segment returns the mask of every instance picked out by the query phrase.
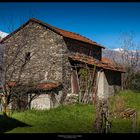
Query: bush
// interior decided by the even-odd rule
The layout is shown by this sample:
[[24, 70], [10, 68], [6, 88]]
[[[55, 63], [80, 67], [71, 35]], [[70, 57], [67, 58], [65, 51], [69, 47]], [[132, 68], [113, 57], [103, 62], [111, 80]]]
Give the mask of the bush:
[[135, 90], [136, 90], [140, 91], [140, 73], [136, 73], [133, 77], [131, 83], [132, 81], [130, 88], [130, 89]]

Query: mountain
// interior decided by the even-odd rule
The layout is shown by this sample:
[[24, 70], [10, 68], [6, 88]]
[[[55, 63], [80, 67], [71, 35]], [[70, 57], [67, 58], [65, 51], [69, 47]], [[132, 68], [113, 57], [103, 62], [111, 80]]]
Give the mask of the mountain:
[[133, 61], [133, 62], [137, 61], [138, 63], [137, 68], [136, 66], [137, 70], [140, 70], [140, 49], [139, 51], [129, 50], [125, 50], [121, 48], [116, 48], [118, 49], [111, 49], [113, 50], [109, 49], [104, 49], [102, 52], [102, 56], [105, 57], [109, 58], [119, 64], [123, 65], [124, 63], [124, 60], [122, 56], [125, 56], [126, 60], [125, 58], [126, 61], [125, 62], [126, 63]]
[[0, 32], [0, 40], [8, 35], [9, 34], [1, 31]]
[[121, 55], [122, 57], [122, 52], [123, 50], [118, 49], [112, 50], [108, 49], [104, 49], [102, 52], [102, 56], [105, 57], [106, 57], [114, 61], [115, 59], [115, 63], [116, 62], [121, 64], [122, 63], [122, 59]]
[[140, 58], [140, 50], [134, 51], [136, 50], [126, 50], [121, 48], [117, 48], [115, 49], [104, 49], [102, 53], [103, 57], [109, 57], [111, 59], [115, 59], [116, 61], [121, 59], [121, 56], [124, 55], [128, 55], [128, 59], [133, 57], [137, 57]]
[[115, 48], [117, 49], [113, 49], [113, 51], [119, 51], [120, 52], [125, 50], [121, 48]]

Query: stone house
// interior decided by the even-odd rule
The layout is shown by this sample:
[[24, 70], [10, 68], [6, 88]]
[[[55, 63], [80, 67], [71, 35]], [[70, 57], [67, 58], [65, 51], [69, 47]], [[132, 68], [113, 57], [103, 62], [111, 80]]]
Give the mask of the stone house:
[[[74, 94], [78, 96], [80, 101], [90, 94], [90, 100], [93, 100], [94, 95], [96, 95], [100, 98], [107, 98], [111, 94], [120, 89], [121, 89], [121, 76], [124, 72], [123, 68], [117, 66], [107, 58], [102, 58], [102, 49], [106, 49], [104, 47], [89, 39], [78, 34], [60, 29], [45, 23], [36, 19], [31, 19], [16, 30], [3, 39], [0, 43], [4, 46], [4, 61], [6, 66], [10, 64], [9, 69], [7, 72], [7, 82], [14, 83], [10, 86], [13, 87], [19, 82], [19, 76], [20, 78], [20, 84], [25, 85], [34, 84], [33, 89], [26, 92], [28, 93], [27, 100], [30, 101], [30, 108], [44, 109], [57, 106], [64, 101], [65, 102], [69, 96]], [[24, 64], [25, 61], [28, 62], [24, 68], [21, 74], [20, 69]], [[31, 95], [38, 95], [37, 97], [31, 100]]]

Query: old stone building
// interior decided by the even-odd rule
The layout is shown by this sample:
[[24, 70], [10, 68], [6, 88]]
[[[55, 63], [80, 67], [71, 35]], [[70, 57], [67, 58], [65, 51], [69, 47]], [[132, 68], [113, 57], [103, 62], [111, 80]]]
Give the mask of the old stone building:
[[[30, 19], [30, 20], [13, 32], [6, 37], [0, 42], [4, 48], [4, 63], [6, 68], [5, 77], [5, 82], [9, 83], [15, 83], [11, 87], [21, 87], [22, 84], [23, 89], [28, 94], [27, 99], [30, 104], [29, 108], [34, 108], [43, 109], [52, 107], [57, 106], [61, 103], [66, 101], [68, 96], [76, 93], [80, 102], [86, 102], [86, 100], [93, 100], [94, 95], [96, 95], [100, 98], [105, 98], [112, 94], [121, 88], [121, 74], [125, 71], [120, 67], [116, 66], [113, 62], [111, 62], [106, 58], [102, 58], [102, 50], [104, 47], [89, 39], [78, 34], [63, 30], [42, 22], [36, 19]], [[34, 95], [38, 95], [35, 99], [33, 95]]]

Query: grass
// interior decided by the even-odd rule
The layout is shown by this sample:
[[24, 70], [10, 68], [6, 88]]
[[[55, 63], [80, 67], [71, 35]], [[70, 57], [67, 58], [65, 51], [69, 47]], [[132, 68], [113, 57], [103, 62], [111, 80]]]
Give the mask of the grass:
[[[140, 119], [140, 92], [136, 91], [126, 90], [128, 91], [122, 91], [117, 95], [114, 97], [112, 98], [115, 99], [116, 97], [116, 96], [121, 98], [121, 100], [122, 98], [124, 102], [124, 106], [125, 110], [127, 108], [131, 108], [136, 110], [138, 115], [137, 116], [137, 132], [140, 132], [140, 123], [139, 125]], [[131, 133], [132, 131], [132, 121], [129, 119], [114, 119], [112, 120], [113, 124], [111, 131], [113, 133]], [[113, 107], [113, 104], [112, 105]]]
[[95, 119], [93, 114], [95, 114], [94, 110], [92, 105], [70, 105], [72, 106], [59, 107], [54, 109], [41, 111], [37, 110], [26, 110], [28, 111], [18, 113], [18, 112], [13, 114], [11, 118], [15, 118], [21, 122], [22, 122], [31, 126], [21, 127], [17, 127], [6, 133], [76, 133], [92, 133], [93, 129], [92, 128], [93, 120]]
[[[15, 112], [13, 113], [11, 118], [7, 118], [1, 117], [0, 120], [0, 126], [4, 128], [0, 130], [1, 133], [92, 133], [93, 131], [93, 123], [95, 119], [95, 109], [93, 105], [80, 105], [76, 104], [78, 105], [61, 106], [57, 108], [49, 110], [42, 110], [44, 111], [38, 110], [29, 110], [22, 112]], [[138, 114], [138, 121], [140, 121], [140, 92], [126, 91], [121, 92], [117, 95], [124, 99], [126, 108], [129, 107], [134, 108], [137, 110]], [[126, 119], [127, 120], [119, 119], [113, 119], [113, 125], [112, 123], [111, 133], [130, 133], [132, 132], [132, 128], [131, 121]], [[140, 132], [140, 126], [138, 123], [138, 132]]]

